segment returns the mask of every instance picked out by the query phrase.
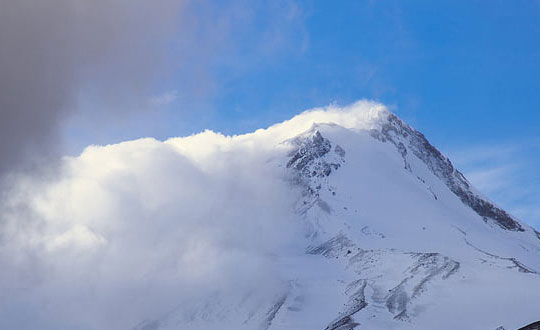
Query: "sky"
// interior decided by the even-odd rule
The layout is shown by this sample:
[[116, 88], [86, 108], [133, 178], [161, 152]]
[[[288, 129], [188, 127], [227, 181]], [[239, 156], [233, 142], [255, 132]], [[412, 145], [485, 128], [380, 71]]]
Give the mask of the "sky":
[[[480, 190], [523, 220], [540, 227], [540, 177], [536, 168], [540, 161], [540, 42], [540, 1], [353, 1], [331, 2], [299, 1], [278, 1], [268, 5], [258, 2], [218, 1], [192, 10], [200, 21], [193, 39], [184, 42], [193, 52], [182, 60], [182, 66], [149, 87], [149, 104], [121, 119], [105, 122], [91, 110], [75, 112], [63, 129], [65, 153], [77, 154], [88, 144], [105, 144], [145, 136], [152, 136], [161, 139], [195, 133], [207, 128], [228, 134], [246, 133], [289, 118], [303, 110], [332, 103], [343, 105], [365, 98], [381, 102], [425, 135], [457, 164]], [[92, 109], [103, 106], [84, 99], [77, 106]]]
[[360, 99], [376, 100], [383, 103], [410, 124], [418, 129], [455, 162], [484, 193], [525, 221], [539, 226], [540, 174], [534, 169], [540, 160], [540, 88], [537, 82], [540, 75], [540, 1], [344, 1], [337, 3], [309, 1], [213, 1], [161, 0], [150, 5], [144, 1], [78, 1], [56, 0], [46, 5], [34, 0], [15, 1], [3, 0], [1, 14], [0, 55], [2, 119], [2, 151], [5, 156], [0, 165], [0, 171], [24, 167], [36, 168], [40, 161], [51, 162], [63, 155], [77, 155], [90, 144], [107, 144], [148, 136], [161, 139], [192, 134], [208, 129], [229, 134], [240, 134], [284, 120], [306, 109], [331, 104], [345, 105]]

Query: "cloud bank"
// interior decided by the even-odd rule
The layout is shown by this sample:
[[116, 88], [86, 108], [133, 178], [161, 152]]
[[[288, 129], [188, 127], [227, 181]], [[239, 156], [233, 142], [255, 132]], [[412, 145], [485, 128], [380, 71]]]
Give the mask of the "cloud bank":
[[[103, 104], [138, 104], [137, 95], [144, 96], [152, 81], [169, 64], [165, 51], [170, 39], [182, 26], [184, 9], [186, 1], [160, 0], [156, 2], [116, 0], [112, 1], [54, 0], [45, 2], [33, 0], [10, 1], [0, 1], [0, 152], [3, 156], [0, 162], [0, 173], [20, 164], [21, 160], [33, 160], [58, 150], [58, 128], [74, 110], [80, 97], [100, 99]], [[116, 107], [118, 116], [126, 107]], [[100, 114], [109, 118], [112, 114]]]
[[174, 308], [191, 308], [205, 298], [216, 294], [239, 300], [249, 294], [255, 301], [285, 289], [274, 259], [286, 249], [295, 248], [305, 231], [294, 214], [293, 207], [300, 195], [300, 188], [291, 185], [285, 165], [290, 145], [282, 142], [303, 132], [317, 122], [337, 123], [349, 128], [369, 128], [385, 110], [380, 104], [361, 102], [345, 109], [333, 108], [312, 110], [283, 123], [247, 135], [227, 136], [209, 131], [183, 138], [174, 138], [163, 142], [148, 138], [104, 146], [90, 146], [80, 156], [63, 158], [60, 177], [55, 180], [39, 180], [34, 176], [20, 175], [1, 206], [0, 251], [0, 328], [61, 330], [66, 329], [128, 329], [144, 319], [150, 319]]
[[[164, 143], [151, 139], [138, 140], [104, 147], [90, 147], [79, 157], [64, 160], [61, 180], [52, 183], [20, 182], [24, 185], [2, 210], [7, 221], [2, 228], [1, 267], [0, 284], [3, 297], [0, 309], [0, 328], [37, 329], [127, 329], [144, 319], [153, 317], [184, 302], [191, 302], [222, 290], [244, 292], [243, 287], [256, 288], [259, 281], [263, 290], [273, 288], [278, 277], [271, 265], [271, 254], [284, 247], [295, 230], [289, 211], [295, 195], [284, 183], [279, 169], [266, 166], [269, 155], [254, 153], [250, 145], [238, 145], [229, 138], [207, 131], [186, 141]], [[198, 153], [205, 157], [196, 159], [189, 157]]]

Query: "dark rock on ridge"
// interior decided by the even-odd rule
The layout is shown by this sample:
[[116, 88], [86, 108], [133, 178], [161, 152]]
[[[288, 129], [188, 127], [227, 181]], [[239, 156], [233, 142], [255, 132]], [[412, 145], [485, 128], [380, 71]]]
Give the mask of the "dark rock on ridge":
[[519, 329], [517, 330], [540, 330], [540, 321], [533, 323]]
[[480, 216], [486, 221], [491, 220], [502, 228], [507, 230], [516, 231], [524, 231], [523, 227], [506, 212], [479, 196], [471, 190], [471, 186], [462, 173], [455, 169], [451, 161], [447, 158], [429, 142], [423, 134], [410, 127], [393, 114], [389, 114], [387, 122], [383, 124], [381, 130], [374, 130], [370, 133], [373, 137], [383, 142], [389, 142], [395, 145], [405, 162], [405, 169], [409, 166], [406, 158], [408, 149], [417, 157], [424, 162], [429, 169], [448, 186], [448, 187], [462, 202], [470, 207]]
[[[298, 149], [291, 154], [292, 158], [288, 161], [287, 166], [289, 168], [293, 168], [301, 172], [304, 177], [320, 177], [329, 176], [333, 170], [339, 168], [340, 164], [328, 163], [323, 161], [315, 162], [318, 158], [319, 159], [331, 151], [332, 146], [329, 140], [323, 137], [319, 131], [315, 131], [313, 135], [306, 138], [298, 144]], [[344, 153], [343, 149], [336, 149], [336, 153]], [[313, 166], [307, 166], [309, 165], [315, 165]]]

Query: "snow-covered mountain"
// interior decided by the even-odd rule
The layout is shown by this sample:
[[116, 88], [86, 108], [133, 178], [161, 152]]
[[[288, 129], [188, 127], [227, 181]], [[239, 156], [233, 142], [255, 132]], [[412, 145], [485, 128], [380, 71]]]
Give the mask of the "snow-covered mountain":
[[[330, 108], [308, 111], [288, 121], [254, 133], [230, 138], [252, 153], [263, 150], [266, 158], [262, 165], [282, 173], [274, 179], [289, 187], [296, 197], [290, 208], [291, 219], [302, 225], [291, 247], [269, 257], [279, 270], [279, 285], [272, 292], [258, 292], [257, 285], [240, 296], [217, 293], [210, 298], [168, 310], [136, 326], [134, 330], [240, 329], [259, 330], [339, 330], [356, 329], [475, 330], [516, 329], [540, 319], [540, 233], [499, 208], [471, 186], [462, 173], [419, 132], [409, 126], [381, 105], [367, 102], [360, 102], [342, 109]], [[185, 141], [169, 141], [181, 150]]]
[[540, 233], [516, 219], [483, 196], [426, 138], [378, 103], [362, 101], [341, 109], [334, 106], [306, 111], [285, 122], [244, 135], [228, 136], [208, 131], [191, 136], [166, 140], [142, 139], [105, 146], [90, 146], [78, 157], [66, 157], [52, 178], [12, 177], [13, 185], [0, 202], [0, 329], [43, 330], [395, 330], [513, 330], [540, 320]]

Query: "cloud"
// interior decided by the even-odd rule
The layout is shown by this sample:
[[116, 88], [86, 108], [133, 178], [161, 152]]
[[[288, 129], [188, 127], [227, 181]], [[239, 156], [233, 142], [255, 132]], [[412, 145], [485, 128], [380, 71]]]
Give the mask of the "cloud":
[[[162, 0], [156, 2], [116, 0], [112, 1], [54, 0], [46, 2], [31, 0], [16, 1], [1, 1], [0, 7], [0, 152], [3, 156], [0, 162], [0, 173], [20, 164], [21, 160], [34, 160], [57, 150], [58, 142], [58, 128], [72, 113], [81, 97], [99, 99], [105, 104], [137, 104], [137, 95], [144, 95], [154, 77], [167, 67], [168, 59], [164, 49], [181, 24], [185, 1]], [[125, 107], [117, 107], [116, 113], [125, 112]], [[110, 115], [101, 113], [100, 117]]]
[[225, 303], [249, 298], [249, 306], [256, 306], [286, 289], [276, 259], [285, 249], [298, 248], [298, 238], [307, 234], [292, 210], [302, 192], [287, 179], [286, 158], [291, 146], [282, 142], [307, 130], [316, 122], [337, 123], [347, 127], [370, 127], [385, 110], [383, 106], [367, 102], [361, 102], [346, 108], [313, 109], [283, 123], [247, 135], [227, 136], [210, 131], [162, 142], [151, 138], [141, 139], [105, 146], [89, 146], [78, 157], [64, 157], [59, 176], [53, 181], [19, 173], [0, 205], [0, 212], [3, 216], [0, 230], [0, 328], [25, 330], [100, 329], [128, 329], [145, 319], [152, 319], [174, 308], [179, 308], [188, 312], [209, 297], [226, 296]]
[[[272, 253], [287, 245], [296, 225], [289, 220], [290, 210], [284, 211], [295, 191], [275, 177], [280, 169], [266, 171], [263, 165], [272, 156], [263, 152], [254, 155], [250, 143], [208, 132], [191, 138], [198, 144], [166, 142], [145, 139], [102, 147], [90, 146], [80, 156], [61, 159], [64, 128], [75, 118], [68, 132], [88, 131], [87, 136], [100, 135], [104, 127], [111, 126], [117, 131], [131, 117], [146, 112], [150, 95], [158, 95], [154, 101], [163, 104], [182, 98], [188, 105], [211, 96], [223, 81], [216, 78], [221, 67], [233, 72], [246, 72], [288, 47], [290, 27], [295, 26], [298, 10], [290, 11], [288, 0], [267, 6], [261, 2], [235, 1], [225, 4], [204, 1], [160, 0], [151, 2], [139, 0], [53, 0], [46, 3], [36, 0], [0, 1], [0, 181], [0, 311], [0, 328], [33, 329], [123, 329], [174, 306], [228, 290], [228, 296], [240, 297], [262, 282], [261, 290], [279, 291], [281, 284], [272, 264]], [[262, 30], [263, 39], [242, 31]], [[269, 199], [279, 207], [267, 208]], [[173, 91], [159, 95], [160, 90]]]
[[[139, 140], [103, 147], [90, 147], [79, 157], [65, 159], [61, 181], [43, 186], [37, 194], [25, 190], [16, 195], [30, 196], [28, 208], [31, 226], [18, 226], [23, 216], [16, 207], [3, 209], [8, 225], [3, 227], [2, 270], [0, 285], [3, 296], [0, 317], [0, 328], [41, 329], [127, 329], [144, 319], [154, 317], [182, 303], [224, 290], [240, 289], [245, 283], [260, 282], [263, 289], [274, 286], [277, 278], [270, 256], [284, 246], [295, 227], [287, 208], [294, 202], [293, 191], [279, 179], [282, 169], [265, 167], [269, 154], [253, 155], [248, 144], [244, 146], [229, 138], [207, 132], [205, 138], [165, 143], [151, 139]], [[204, 166], [178, 151], [183, 148], [212, 149], [205, 154]], [[34, 275], [32, 280], [17, 279], [13, 271]], [[37, 184], [31, 184], [22, 190], [36, 189]], [[12, 205], [27, 202], [12, 200]], [[225, 146], [231, 151], [220, 151]]]

